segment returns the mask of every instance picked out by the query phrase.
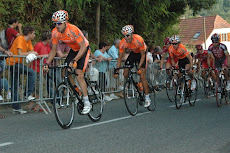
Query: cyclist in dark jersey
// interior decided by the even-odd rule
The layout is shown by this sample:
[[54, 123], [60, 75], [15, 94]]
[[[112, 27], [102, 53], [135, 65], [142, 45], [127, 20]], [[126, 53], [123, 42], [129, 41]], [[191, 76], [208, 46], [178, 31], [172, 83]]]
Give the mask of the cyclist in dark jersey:
[[[212, 43], [209, 47], [208, 50], [208, 54], [207, 63], [210, 68], [211, 59], [211, 55], [215, 56], [214, 57], [214, 60], [215, 68], [227, 68], [229, 65], [230, 60], [229, 59], [229, 54], [226, 45], [225, 45], [222, 43], [220, 43], [220, 36], [216, 33], [211, 36]], [[230, 85], [228, 73], [228, 69], [224, 70], [224, 74], [227, 81], [227, 83], [226, 90], [230, 90]], [[215, 73], [212, 73], [214, 80], [217, 81], [217, 77]]]

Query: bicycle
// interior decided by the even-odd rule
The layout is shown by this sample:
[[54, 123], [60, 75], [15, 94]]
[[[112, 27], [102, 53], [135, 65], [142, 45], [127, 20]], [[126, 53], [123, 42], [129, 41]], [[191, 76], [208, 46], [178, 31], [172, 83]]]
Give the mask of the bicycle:
[[223, 70], [226, 70], [222, 68], [218, 68], [220, 69], [215, 69], [217, 72], [217, 76], [218, 76], [215, 90], [216, 92], [216, 102], [218, 107], [220, 107], [221, 106], [223, 97], [225, 97], [225, 103], [227, 104], [229, 103], [230, 95], [230, 91], [228, 91], [226, 90], [227, 82], [225, 78]]
[[[127, 68], [128, 70], [128, 77], [125, 81], [124, 83], [123, 94], [125, 104], [127, 109], [130, 114], [130, 115], [134, 116], [137, 114], [138, 110], [138, 105], [141, 106], [143, 106], [145, 102], [145, 95], [143, 89], [140, 89], [139, 84], [138, 82], [134, 80], [134, 74], [137, 74], [137, 69], [136, 65], [126, 65], [124, 66], [119, 68], [115, 68], [114, 70], [114, 74], [118, 74], [116, 72], [121, 69], [123, 69]], [[149, 89], [149, 96], [150, 94], [151, 103], [149, 107], [146, 108], [150, 111], [154, 111], [156, 107], [155, 95], [155, 91], [154, 86], [150, 83], [152, 82], [148, 81]]]
[[203, 79], [204, 92], [206, 97], [209, 98], [215, 96], [215, 87], [213, 79], [210, 77], [210, 70], [208, 69], [203, 70], [205, 71], [205, 73], [206, 79]]
[[[71, 71], [69, 71], [70, 67], [66, 64], [58, 66], [52, 68], [64, 68], [64, 75], [63, 82], [59, 83], [59, 84], [56, 88], [54, 95], [53, 101], [53, 105], [55, 117], [59, 125], [64, 129], [70, 128], [74, 120], [75, 114], [75, 105], [77, 108], [77, 110], [80, 115], [84, 115], [80, 112], [82, 112], [84, 105], [83, 100], [83, 96], [79, 88], [74, 88], [74, 87], [71, 83], [69, 77], [70, 74], [73, 77], [74, 74], [76, 76], [75, 70]], [[102, 93], [96, 81], [91, 81], [87, 78], [85, 73], [84, 78], [87, 85], [87, 87], [89, 100], [92, 105], [92, 107], [91, 111], [87, 114], [90, 119], [94, 122], [99, 121], [102, 116], [104, 103], [103, 100]]]
[[191, 90], [191, 80], [187, 73], [187, 70], [183, 69], [174, 69], [177, 70], [181, 70], [179, 71], [183, 74], [182, 75], [179, 80], [176, 88], [175, 97], [175, 103], [177, 110], [178, 108], [179, 110], [184, 102], [185, 104], [187, 97], [190, 105], [190, 106], [194, 106], [194, 105], [196, 101], [198, 88], [197, 80], [195, 77], [194, 79], [196, 82], [196, 86], [194, 90]]
[[170, 75], [170, 77], [168, 74], [166, 81], [166, 93], [168, 98], [170, 102], [174, 102], [175, 100], [175, 92], [177, 84], [177, 82], [175, 78], [175, 76], [177, 73], [178, 72], [172, 69], [166, 69], [166, 71], [169, 71]]

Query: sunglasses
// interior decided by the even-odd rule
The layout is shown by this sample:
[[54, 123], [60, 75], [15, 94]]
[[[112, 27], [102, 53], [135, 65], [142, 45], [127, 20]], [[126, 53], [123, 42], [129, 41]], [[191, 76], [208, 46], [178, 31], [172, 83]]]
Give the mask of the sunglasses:
[[178, 43], [172, 43], [172, 45], [178, 45]]
[[60, 25], [64, 23], [65, 22], [56, 22], [58, 23], [54, 23], [54, 24], [59, 26]]
[[128, 34], [123, 36], [128, 37], [132, 34]]

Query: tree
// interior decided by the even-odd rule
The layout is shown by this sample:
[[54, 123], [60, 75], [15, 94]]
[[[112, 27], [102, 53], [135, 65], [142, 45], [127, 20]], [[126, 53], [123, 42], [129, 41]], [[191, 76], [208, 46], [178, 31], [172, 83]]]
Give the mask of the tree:
[[[29, 1], [23, 0], [19, 1], [15, 0], [0, 0], [0, 6], [1, 28], [5, 28], [10, 17], [16, 17], [25, 25], [31, 25], [35, 27], [37, 31], [38, 38], [41, 31], [45, 29], [52, 29], [54, 26], [51, 20], [51, 17], [54, 12], [60, 9], [65, 9], [69, 14], [70, 18], [69, 22], [75, 24], [81, 29], [89, 32], [89, 39], [91, 43], [99, 43], [98, 39], [111, 42], [116, 38], [121, 38], [122, 36], [120, 31], [122, 27], [128, 24], [134, 25], [135, 31], [143, 37], [148, 44], [154, 44], [159, 45], [163, 44], [164, 37], [169, 36], [178, 32], [177, 24], [178, 24], [180, 16], [184, 14], [187, 8], [191, 9], [193, 14], [197, 14], [202, 9], [206, 9], [212, 6], [217, 1], [215, 0], [173, 0], [125, 0], [121, 1], [103, 0], [61, 0], [33, 0]], [[96, 14], [100, 14], [97, 18], [98, 20], [100, 16], [100, 22], [96, 19], [96, 15]], [[225, 5], [225, 10], [228, 11], [228, 5]], [[222, 0], [224, 5], [228, 0]], [[100, 28], [100, 33], [96, 30]], [[101, 8], [99, 12], [97, 8]]]

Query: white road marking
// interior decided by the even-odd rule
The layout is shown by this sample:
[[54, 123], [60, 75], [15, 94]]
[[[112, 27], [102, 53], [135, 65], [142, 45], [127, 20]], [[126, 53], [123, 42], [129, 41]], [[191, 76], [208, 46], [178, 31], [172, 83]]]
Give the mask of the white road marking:
[[[189, 104], [189, 102], [188, 102], [184, 103], [181, 104], [184, 105]], [[202, 99], [198, 99], [195, 101], [200, 101]], [[175, 107], [175, 105], [171, 105], [173, 106], [168, 106], [171, 107]]]
[[8, 142], [0, 144], [0, 148], [1, 147], [9, 145], [14, 144], [13, 142]]
[[[76, 130], [90, 127], [99, 125], [109, 123], [118, 121], [130, 118], [135, 117], [133, 116], [129, 115], [131, 116], [127, 116], [123, 117], [110, 120], [96, 123], [82, 126], [78, 127], [71, 128], [71, 129]], [[140, 113], [135, 116], [138, 116], [146, 114], [151, 113], [151, 111], [148, 112]]]

